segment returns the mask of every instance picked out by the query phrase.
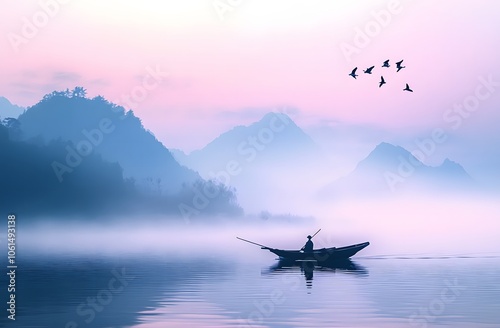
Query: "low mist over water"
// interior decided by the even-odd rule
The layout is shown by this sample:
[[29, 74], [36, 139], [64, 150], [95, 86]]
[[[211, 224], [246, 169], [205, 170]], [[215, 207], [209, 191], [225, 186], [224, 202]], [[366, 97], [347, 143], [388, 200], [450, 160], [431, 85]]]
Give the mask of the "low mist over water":
[[287, 214], [265, 213], [216, 220], [211, 217], [202, 217], [195, 221], [186, 222], [180, 217], [122, 217], [111, 219], [107, 217], [96, 218], [90, 222], [83, 220], [44, 220], [31, 226], [19, 219], [19, 227], [23, 237], [18, 241], [25, 252], [70, 252], [111, 253], [115, 252], [132, 253], [146, 252], [176, 254], [189, 254], [193, 252], [225, 252], [229, 254], [250, 256], [262, 253], [259, 248], [236, 240], [237, 236], [275, 248], [298, 249], [306, 242], [306, 236], [322, 228], [321, 232], [314, 238], [315, 248], [344, 246], [369, 241], [372, 245], [363, 251], [363, 255], [399, 255], [418, 254], [439, 255], [470, 254], [498, 252], [500, 242], [497, 237], [500, 226], [500, 206], [494, 199], [436, 198], [411, 198], [369, 201], [344, 201], [329, 204], [319, 203], [310, 206], [309, 216], [300, 217]]

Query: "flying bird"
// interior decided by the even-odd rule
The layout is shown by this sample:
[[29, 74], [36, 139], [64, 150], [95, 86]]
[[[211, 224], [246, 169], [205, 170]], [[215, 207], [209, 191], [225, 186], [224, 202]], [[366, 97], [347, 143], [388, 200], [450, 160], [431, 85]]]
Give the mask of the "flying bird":
[[384, 62], [382, 66], [383, 67], [390, 67], [389, 62], [389, 60], [388, 60], [384, 61]]
[[402, 90], [405, 91], [413, 92], [412, 88], [411, 90], [408, 84], [406, 82], [406, 86], [405, 89]]
[[407, 67], [401, 65], [403, 61], [404, 60], [400, 60], [402, 61], [396, 62], [397, 68], [397, 72], [398, 72], [402, 69]]
[[356, 76], [356, 73], [357, 67], [353, 69], [352, 72], [348, 75], [352, 76], [355, 80], [357, 75], [358, 76], [357, 74]]
[[387, 83], [385, 81], [382, 75], [381, 77], [381, 81], [379, 83], [379, 88], [383, 85]]
[[363, 71], [364, 73], [368, 74], [372, 74], [372, 69], [373, 71], [374, 66], [372, 66]]

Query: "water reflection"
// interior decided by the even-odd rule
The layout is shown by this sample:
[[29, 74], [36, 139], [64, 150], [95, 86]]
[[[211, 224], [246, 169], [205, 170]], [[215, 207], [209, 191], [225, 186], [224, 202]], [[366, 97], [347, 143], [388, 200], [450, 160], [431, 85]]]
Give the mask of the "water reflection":
[[325, 262], [309, 261], [296, 261], [284, 260], [282, 259], [268, 269], [268, 273], [275, 273], [298, 270], [299, 269], [304, 276], [306, 281], [306, 285], [308, 288], [312, 288], [312, 283], [314, 276], [314, 271], [330, 272], [334, 273], [339, 272], [363, 276], [364, 275], [368, 275], [368, 270], [362, 266], [349, 259]]
[[[157, 308], [163, 304], [174, 305], [187, 300], [195, 300], [204, 281], [216, 281], [222, 283], [231, 276], [234, 266], [224, 260], [213, 261], [209, 258], [174, 260], [170, 258], [126, 257], [122, 258], [94, 257], [41, 256], [37, 258], [31, 257], [21, 259], [24, 266], [19, 271], [17, 278], [16, 298], [19, 302], [16, 323], [21, 327], [64, 327], [68, 328], [87, 327], [127, 327], [141, 322], [143, 311]], [[9, 322], [4, 315], [0, 320], [0, 328]], [[0, 277], [1, 286], [6, 286], [5, 277]], [[6, 299], [6, 293], [1, 293], [2, 300]]]

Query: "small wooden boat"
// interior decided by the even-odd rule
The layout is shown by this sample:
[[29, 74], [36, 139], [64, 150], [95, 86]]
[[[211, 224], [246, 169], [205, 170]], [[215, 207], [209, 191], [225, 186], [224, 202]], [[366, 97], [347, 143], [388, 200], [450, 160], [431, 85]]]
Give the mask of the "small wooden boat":
[[326, 262], [342, 260], [348, 259], [369, 245], [369, 242], [365, 242], [358, 244], [336, 248], [335, 247], [329, 248], [316, 249], [311, 252], [307, 252], [295, 250], [285, 250], [277, 249], [266, 247], [260, 247], [263, 249], [267, 249], [278, 256], [283, 260], [300, 261], [309, 261]]
[[317, 249], [310, 252], [305, 252], [302, 250], [285, 250], [277, 249], [262, 245], [239, 237], [237, 239], [256, 245], [261, 246], [261, 249], [266, 249], [280, 257], [280, 260], [297, 261], [305, 261], [328, 262], [340, 261], [348, 259], [369, 245], [370, 243], [368, 242], [336, 248], [336, 247]]

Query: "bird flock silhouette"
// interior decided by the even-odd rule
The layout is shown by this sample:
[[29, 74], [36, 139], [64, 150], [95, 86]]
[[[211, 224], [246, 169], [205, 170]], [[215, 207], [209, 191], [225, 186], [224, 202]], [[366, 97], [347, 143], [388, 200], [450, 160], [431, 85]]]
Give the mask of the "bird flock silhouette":
[[[406, 66], [402, 66], [403, 60], [396, 62], [397, 73], [398, 72], [402, 69], [407, 67]], [[376, 67], [372, 66], [363, 71], [363, 73], [368, 74], [372, 74], [372, 70]], [[352, 76], [355, 80], [358, 75], [356, 74], [357, 68], [356, 66], [349, 75]], [[391, 67], [389, 63], [390, 60], [387, 60], [383, 62], [382, 68], [387, 68]], [[384, 75], [381, 75], [381, 79], [379, 83], [379, 88], [383, 86], [386, 82], [383, 76]], [[407, 82], [406, 85], [404, 89], [401, 89], [404, 91], [413, 92], [413, 91], [409, 86]]]

